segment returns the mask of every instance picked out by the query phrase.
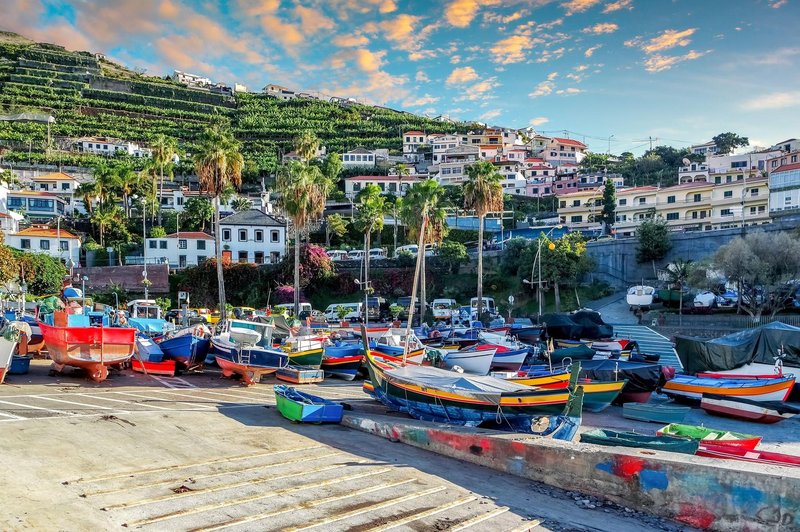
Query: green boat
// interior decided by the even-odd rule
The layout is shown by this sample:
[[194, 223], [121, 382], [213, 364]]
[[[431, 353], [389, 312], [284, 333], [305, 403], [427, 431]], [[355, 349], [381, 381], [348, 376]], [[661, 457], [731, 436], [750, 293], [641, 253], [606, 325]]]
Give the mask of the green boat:
[[295, 388], [283, 385], [275, 385], [274, 390], [276, 398], [277, 407], [282, 416], [291, 421], [300, 422], [321, 423], [325, 422], [338, 423], [342, 420], [344, 408], [342, 404], [296, 390]]
[[628, 381], [624, 379], [625, 380], [606, 382], [579, 382], [578, 385], [584, 389], [584, 409], [590, 412], [600, 412], [606, 408], [617, 398]]
[[[661, 289], [657, 291], [658, 297], [666, 308], [667, 307], [676, 308], [680, 306], [681, 298], [681, 291], [676, 289]], [[688, 291], [684, 291], [682, 299], [684, 305], [691, 304], [693, 303], [693, 295]]]
[[652, 436], [631, 432], [620, 432], [607, 429], [594, 429], [580, 434], [580, 442], [608, 446], [619, 446], [633, 448], [641, 448], [687, 454], [695, 454], [699, 447], [699, 441], [667, 436]]
[[288, 353], [291, 365], [306, 366], [310, 366], [316, 368], [320, 368], [323, 357], [323, 348], [321, 348]]
[[699, 426], [672, 423], [657, 431], [657, 435], [662, 436], [670, 436], [689, 439], [697, 441], [705, 447], [723, 450], [729, 449], [742, 450], [754, 450], [763, 437], [759, 436]]
[[574, 361], [579, 360], [591, 360], [595, 353], [596, 352], [584, 344], [573, 347], [566, 347], [553, 350], [550, 354], [551, 363], [556, 364], [562, 363], [567, 357]]

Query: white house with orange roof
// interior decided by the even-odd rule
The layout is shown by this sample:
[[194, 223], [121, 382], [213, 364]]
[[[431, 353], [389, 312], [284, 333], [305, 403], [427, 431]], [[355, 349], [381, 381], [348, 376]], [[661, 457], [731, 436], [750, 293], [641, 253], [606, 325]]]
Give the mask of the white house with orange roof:
[[39, 176], [30, 177], [29, 180], [32, 184], [34, 190], [55, 193], [53, 194], [69, 195], [73, 194], [80, 183], [76, 178], [68, 174], [61, 172], [56, 172]]
[[504, 177], [501, 183], [504, 193], [515, 195], [526, 195], [527, 191], [527, 181], [523, 174], [524, 167], [522, 163], [518, 161], [501, 160], [493, 162], [493, 164], [498, 173]]
[[13, 248], [28, 252], [43, 253], [67, 263], [71, 259], [76, 266], [79, 262], [81, 241], [79, 237], [69, 231], [45, 226], [34, 226], [5, 235], [5, 244]]
[[170, 234], [160, 238], [146, 238], [146, 255], [149, 261], [154, 260], [161, 263], [168, 263], [171, 269], [181, 269], [191, 266], [202, 265], [206, 259], [215, 257], [216, 251], [214, 237], [204, 232], [190, 232], [186, 231]]

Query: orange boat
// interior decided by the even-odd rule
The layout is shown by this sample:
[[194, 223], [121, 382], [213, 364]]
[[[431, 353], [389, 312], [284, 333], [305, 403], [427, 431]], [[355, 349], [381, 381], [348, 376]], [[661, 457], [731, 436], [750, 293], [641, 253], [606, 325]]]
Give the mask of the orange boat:
[[59, 327], [47, 325], [40, 322], [40, 326], [49, 355], [54, 364], [55, 370], [61, 372], [65, 366], [85, 368], [94, 381], [101, 382], [107, 378], [109, 365], [121, 364], [131, 358], [134, 353], [136, 329], [130, 328], [102, 327]]

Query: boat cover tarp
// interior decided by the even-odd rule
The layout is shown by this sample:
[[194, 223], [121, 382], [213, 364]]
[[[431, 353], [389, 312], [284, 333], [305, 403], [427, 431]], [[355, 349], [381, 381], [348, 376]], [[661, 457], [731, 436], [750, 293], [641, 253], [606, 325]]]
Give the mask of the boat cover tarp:
[[552, 361], [561, 361], [568, 357], [574, 360], [589, 360], [594, 356], [595, 352], [593, 349], [584, 344], [574, 347], [568, 347], [556, 349], [552, 352], [551, 357]]
[[591, 360], [581, 361], [581, 377], [599, 381], [616, 381], [627, 379], [626, 392], [651, 392], [667, 383], [659, 364], [613, 360], [605, 360]]
[[693, 374], [700, 372], [709, 372], [731, 370], [750, 363], [774, 364], [778, 352], [782, 349], [785, 356], [783, 363], [787, 366], [800, 367], [800, 328], [777, 322], [773, 322], [756, 328], [745, 330], [711, 340], [677, 335], [675, 349], [686, 373]]
[[543, 316], [542, 320], [546, 325], [547, 335], [552, 338], [569, 339], [592, 339], [609, 338], [613, 336], [613, 327], [604, 323], [598, 312], [590, 311], [579, 311], [571, 314], [550, 314]]
[[461, 394], [488, 396], [498, 396], [504, 393], [531, 392], [532, 388], [493, 377], [469, 375], [427, 366], [416, 366], [408, 365], [386, 370], [385, 374], [389, 379], [430, 388]]

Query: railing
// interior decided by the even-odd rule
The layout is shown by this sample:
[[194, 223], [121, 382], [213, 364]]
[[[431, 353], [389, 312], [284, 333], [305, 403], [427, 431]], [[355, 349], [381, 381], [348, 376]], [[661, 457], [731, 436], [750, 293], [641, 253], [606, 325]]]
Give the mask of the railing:
[[773, 318], [768, 315], [764, 315], [757, 317], [752, 317], [748, 315], [723, 314], [701, 315], [688, 315], [684, 314], [683, 319], [677, 314], [670, 313], [661, 315], [661, 324], [665, 326], [678, 326], [682, 322], [684, 327], [690, 327], [694, 329], [700, 328], [737, 329], [745, 329], [758, 327], [773, 322], [780, 322], [788, 325], [800, 327], [800, 315], [779, 315]]
[[[124, 261], [126, 265], [143, 265], [145, 262], [143, 256], [125, 256]], [[167, 257], [147, 257], [146, 263], [149, 265], [164, 264], [169, 262]]]

